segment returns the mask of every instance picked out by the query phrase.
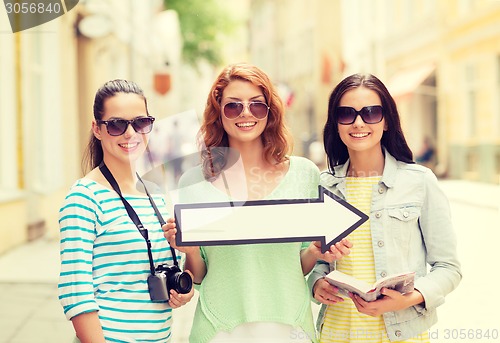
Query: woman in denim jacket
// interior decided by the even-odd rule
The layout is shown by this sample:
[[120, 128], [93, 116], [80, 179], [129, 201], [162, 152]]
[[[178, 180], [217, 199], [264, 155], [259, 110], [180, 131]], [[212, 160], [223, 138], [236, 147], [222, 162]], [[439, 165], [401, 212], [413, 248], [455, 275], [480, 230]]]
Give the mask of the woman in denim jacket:
[[[347, 236], [354, 245], [350, 255], [330, 264], [319, 260], [309, 278], [309, 283], [315, 299], [322, 304], [318, 321], [322, 342], [386, 342], [390, 341], [429, 342], [428, 329], [437, 322], [436, 308], [444, 302], [444, 297], [456, 288], [461, 279], [460, 265], [457, 259], [455, 234], [452, 225], [448, 200], [438, 186], [437, 179], [430, 169], [414, 163], [412, 154], [403, 135], [395, 102], [382, 82], [373, 75], [354, 74], [341, 81], [333, 91], [329, 100], [328, 117], [324, 130], [324, 143], [328, 161], [329, 171], [322, 174], [322, 185], [369, 215], [369, 221]], [[391, 274], [409, 271], [415, 271], [415, 291], [405, 294], [389, 289], [383, 289], [383, 297], [373, 302], [366, 302], [357, 295], [350, 294], [349, 298], [340, 296], [337, 289], [324, 280], [324, 276], [335, 268], [370, 283]]]

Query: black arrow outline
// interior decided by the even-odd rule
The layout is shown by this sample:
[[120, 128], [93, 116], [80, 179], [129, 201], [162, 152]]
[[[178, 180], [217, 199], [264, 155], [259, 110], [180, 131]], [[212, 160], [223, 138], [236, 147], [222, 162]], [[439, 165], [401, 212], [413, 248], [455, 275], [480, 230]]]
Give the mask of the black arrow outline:
[[[319, 198], [307, 199], [290, 199], [260, 200], [225, 202], [199, 203], [188, 204], [186, 203], [174, 205], [174, 214], [177, 231], [176, 238], [176, 242], [177, 246], [207, 246], [226, 245], [249, 244], [272, 243], [302, 242], [311, 241], [321, 241], [321, 249], [324, 254], [332, 245], [344, 238], [370, 218], [368, 216], [347, 202], [320, 185], [318, 186], [319, 194]], [[298, 204], [315, 203], [324, 203], [324, 198], [325, 194], [346, 208], [360, 217], [358, 221], [328, 243], [326, 241], [326, 236], [310, 236], [271, 238], [230, 240], [207, 241], [196, 241], [182, 242], [181, 211], [185, 209], [210, 208], [231, 207], [250, 206]]]

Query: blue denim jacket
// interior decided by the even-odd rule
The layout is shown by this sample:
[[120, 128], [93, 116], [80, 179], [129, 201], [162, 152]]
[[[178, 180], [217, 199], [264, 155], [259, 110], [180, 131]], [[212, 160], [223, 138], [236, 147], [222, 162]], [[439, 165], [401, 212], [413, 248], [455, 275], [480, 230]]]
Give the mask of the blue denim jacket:
[[[419, 165], [399, 162], [385, 150], [385, 165], [381, 181], [374, 186], [370, 214], [370, 219], [376, 278], [381, 278], [390, 274], [406, 271], [416, 271], [415, 287], [423, 296], [426, 303], [402, 310], [383, 314], [385, 324], [388, 336], [391, 341], [405, 340], [424, 332], [437, 322], [436, 308], [444, 303], [445, 296], [457, 287], [462, 277], [456, 249], [456, 238], [452, 225], [448, 200], [438, 186], [437, 178], [429, 169]], [[346, 185], [345, 178], [349, 163], [348, 162], [335, 168], [335, 176], [328, 173], [322, 173], [322, 185], [345, 200]], [[335, 268], [335, 263], [330, 264], [319, 260], [308, 279], [311, 291], [316, 281]], [[323, 323], [326, 305], [322, 304], [317, 326], [319, 331]]]

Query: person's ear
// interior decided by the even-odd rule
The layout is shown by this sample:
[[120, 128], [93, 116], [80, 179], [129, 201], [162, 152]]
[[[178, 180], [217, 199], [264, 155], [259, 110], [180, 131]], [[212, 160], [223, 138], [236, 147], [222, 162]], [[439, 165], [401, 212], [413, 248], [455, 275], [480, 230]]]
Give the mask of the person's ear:
[[94, 119], [92, 122], [92, 130], [93, 134], [96, 139], [101, 140], [101, 131], [99, 126]]

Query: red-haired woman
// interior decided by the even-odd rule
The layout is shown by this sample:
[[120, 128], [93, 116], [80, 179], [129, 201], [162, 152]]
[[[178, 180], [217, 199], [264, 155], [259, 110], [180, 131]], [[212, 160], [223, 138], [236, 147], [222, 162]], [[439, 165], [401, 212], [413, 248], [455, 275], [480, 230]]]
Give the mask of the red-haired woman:
[[[203, 148], [201, 165], [186, 172], [180, 179], [180, 201], [185, 202], [219, 202], [270, 199], [302, 199], [318, 197], [319, 169], [310, 161], [302, 157], [289, 156], [291, 145], [284, 121], [284, 107], [278, 93], [266, 74], [257, 67], [246, 63], [227, 66], [218, 76], [209, 93], [200, 133]], [[199, 284], [199, 300], [190, 337], [190, 342], [294, 342], [317, 342], [308, 291], [304, 275], [310, 272], [318, 258], [329, 260], [340, 258], [349, 252], [350, 242], [344, 241], [322, 255], [318, 243], [251, 244], [179, 248], [186, 253], [186, 268], [194, 273], [194, 282]], [[164, 226], [165, 236], [174, 245], [175, 233], [175, 224], [171, 221]], [[255, 218], [255, 227], [267, 218]]]

